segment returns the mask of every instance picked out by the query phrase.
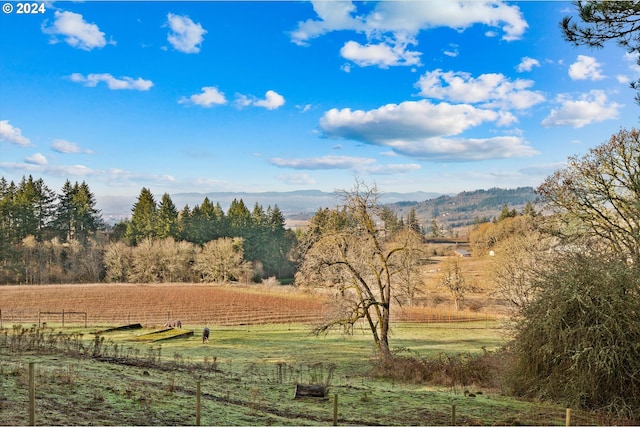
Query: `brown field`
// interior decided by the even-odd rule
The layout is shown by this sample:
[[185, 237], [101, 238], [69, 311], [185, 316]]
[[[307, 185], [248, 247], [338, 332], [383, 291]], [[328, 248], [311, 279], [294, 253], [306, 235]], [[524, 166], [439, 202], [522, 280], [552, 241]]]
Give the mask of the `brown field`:
[[[61, 324], [63, 312], [65, 324], [82, 324], [86, 321], [88, 325], [120, 325], [138, 323], [148, 326], [160, 326], [169, 320], [180, 319], [185, 327], [198, 327], [208, 324], [225, 326], [249, 324], [284, 323], [314, 324], [326, 315], [326, 297], [316, 294], [305, 293], [288, 286], [237, 285], [173, 284], [85, 284], [0, 286], [0, 324], [27, 323]], [[450, 308], [430, 307], [397, 307], [394, 311], [394, 320], [424, 322], [472, 320], [485, 319], [486, 315], [468, 312], [453, 312]]]
[[[87, 324], [102, 325], [141, 323], [147, 326], [161, 325], [169, 320], [180, 319], [184, 325], [199, 326], [206, 324], [229, 325], [268, 323], [309, 322], [316, 320], [322, 315], [322, 301], [300, 293], [282, 291], [260, 287], [239, 287], [196, 284], [84, 284], [80, 285], [0, 286], [0, 308], [3, 321], [13, 323], [17, 320], [38, 322], [38, 312], [87, 312]], [[61, 315], [41, 314], [39, 319], [44, 322], [61, 323]], [[84, 323], [84, 315], [67, 314], [64, 321], [71, 323]]]

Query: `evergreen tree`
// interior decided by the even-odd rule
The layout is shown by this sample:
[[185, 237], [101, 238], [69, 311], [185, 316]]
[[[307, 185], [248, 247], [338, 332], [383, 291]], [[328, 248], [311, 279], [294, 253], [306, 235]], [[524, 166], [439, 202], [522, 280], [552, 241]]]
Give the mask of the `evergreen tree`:
[[291, 250], [297, 245], [297, 239], [295, 235], [292, 231], [285, 228], [285, 216], [276, 204], [273, 209], [269, 206], [266, 213], [269, 230], [269, 236], [266, 247], [268, 248], [266, 255], [263, 261], [266, 275], [271, 276], [283, 277], [293, 275], [294, 271], [293, 264], [290, 259]]
[[73, 219], [73, 187], [70, 181], [66, 180], [61, 190], [61, 194], [58, 197], [58, 203], [56, 209], [55, 229], [56, 229], [58, 238], [63, 242], [66, 242], [71, 239]]
[[[251, 213], [246, 206], [242, 199], [238, 200], [234, 199], [231, 203], [227, 213], [227, 217], [229, 225], [229, 237], [242, 237], [244, 238], [251, 222]], [[245, 248], [245, 255], [246, 253], [246, 246]]]
[[31, 175], [27, 178], [23, 177], [17, 188], [13, 201], [13, 209], [14, 217], [12, 226], [15, 231], [14, 240], [18, 241], [29, 235], [33, 235], [37, 241], [41, 241], [48, 236], [47, 232], [50, 228], [53, 216], [55, 193], [47, 187], [42, 179], [34, 180]]
[[245, 241], [244, 245], [245, 251], [245, 259], [253, 261], [260, 261], [263, 265], [268, 255], [271, 236], [271, 231], [268, 223], [267, 216], [262, 206], [256, 202], [254, 206], [248, 226], [244, 231]]
[[178, 213], [177, 222], [177, 228], [176, 232], [179, 240], [183, 240], [194, 243], [191, 237], [191, 210], [188, 205], [185, 205], [183, 209]]
[[387, 232], [391, 233], [395, 233], [401, 229], [400, 225], [400, 221], [396, 213], [392, 209], [387, 206], [383, 206], [380, 216], [381, 219], [384, 223], [384, 227]]
[[212, 240], [218, 239], [224, 237], [230, 236], [227, 218], [219, 202], [218, 201], [214, 207], [213, 214], [213, 221], [212, 228], [213, 226]]
[[14, 243], [18, 240], [16, 235], [14, 226], [16, 219], [15, 198], [17, 189], [13, 181], [9, 184], [3, 176], [0, 181], [0, 245], [3, 249], [8, 247], [9, 244]]
[[422, 234], [422, 229], [417, 218], [415, 208], [412, 207], [409, 212], [407, 218], [407, 225], [409, 228], [417, 233]]
[[522, 214], [522, 215], [531, 217], [532, 218], [533, 218], [539, 215], [538, 214], [535, 210], [532, 203], [528, 201], [523, 209]]
[[72, 201], [74, 209], [74, 233], [73, 237], [80, 242], [87, 243], [89, 236], [95, 234], [102, 225], [103, 227], [103, 223], [99, 210], [95, 208], [96, 202], [95, 197], [89, 188], [86, 182], [83, 181], [81, 184], [75, 183]]
[[157, 219], [157, 206], [153, 195], [150, 190], [146, 188], [142, 188], [141, 192], [136, 201], [132, 209], [132, 215], [125, 234], [130, 243], [134, 246], [146, 238], [151, 238], [155, 237], [156, 231], [155, 222]]
[[509, 210], [508, 205], [505, 203], [497, 220], [497, 222], [499, 222], [503, 220], [508, 218], [512, 218], [517, 216], [517, 213], [515, 209]]
[[430, 236], [435, 238], [436, 237], [440, 237], [441, 233], [440, 228], [435, 217], [431, 220], [430, 231]]
[[57, 236], [61, 241], [66, 242], [73, 240], [86, 244], [90, 235], [94, 234], [103, 224], [99, 210], [95, 207], [96, 201], [94, 196], [86, 182], [72, 184], [68, 179], [61, 189], [61, 193], [58, 197], [58, 203], [56, 207], [54, 222]]
[[200, 206], [198, 218], [198, 234], [200, 237], [200, 245], [218, 238], [218, 233], [216, 221], [216, 207], [208, 197], [205, 198]]
[[[572, 17], [565, 17], [560, 24], [562, 29], [565, 40], [576, 46], [588, 46], [594, 48], [603, 48], [606, 43], [612, 41], [626, 49], [628, 53], [637, 59], [638, 64], [640, 64], [640, 23], [640, 4], [636, 1], [601, 1], [589, 0], [575, 2], [579, 16], [583, 23], [579, 24], [574, 21]], [[640, 92], [640, 79], [631, 83], [631, 87]], [[636, 93], [636, 102], [640, 103], [640, 93]]]
[[157, 229], [156, 233], [159, 238], [163, 239], [168, 237], [177, 238], [178, 218], [178, 212], [169, 194], [168, 193], [164, 193], [158, 206], [157, 217]]

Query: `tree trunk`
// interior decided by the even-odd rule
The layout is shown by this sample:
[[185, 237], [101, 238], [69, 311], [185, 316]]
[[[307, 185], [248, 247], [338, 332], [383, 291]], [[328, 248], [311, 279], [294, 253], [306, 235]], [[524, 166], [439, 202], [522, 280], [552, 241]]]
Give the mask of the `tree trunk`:
[[387, 359], [391, 357], [389, 346], [388, 338], [389, 324], [390, 315], [389, 306], [385, 305], [383, 308], [383, 312], [381, 317], [380, 334], [379, 348], [381, 357], [384, 359]]

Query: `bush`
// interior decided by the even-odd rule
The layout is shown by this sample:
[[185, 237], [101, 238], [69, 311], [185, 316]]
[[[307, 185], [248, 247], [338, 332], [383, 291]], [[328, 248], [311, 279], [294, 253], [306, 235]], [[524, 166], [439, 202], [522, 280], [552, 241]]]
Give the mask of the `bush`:
[[515, 361], [510, 377], [511, 386], [516, 394], [558, 401], [574, 407], [607, 412], [613, 415], [639, 419], [640, 413], [640, 324], [637, 317], [640, 312], [640, 272], [638, 267], [619, 260], [609, 260], [604, 257], [580, 253], [568, 253], [561, 256], [536, 279], [541, 290], [537, 299], [525, 308], [522, 319], [517, 323], [514, 345]]
[[463, 353], [454, 355], [441, 353], [434, 357], [402, 356], [398, 354], [405, 350], [396, 350], [391, 358], [381, 358], [374, 361], [374, 372], [376, 376], [392, 380], [453, 387], [460, 386], [472, 386], [491, 388], [502, 388], [502, 373], [509, 357], [508, 353], [502, 350], [494, 352], [485, 351], [480, 354]]

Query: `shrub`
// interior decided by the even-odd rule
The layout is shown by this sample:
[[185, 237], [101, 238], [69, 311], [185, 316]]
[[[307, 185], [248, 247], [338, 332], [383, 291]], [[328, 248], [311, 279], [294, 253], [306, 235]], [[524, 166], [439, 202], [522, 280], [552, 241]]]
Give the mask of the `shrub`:
[[433, 357], [419, 357], [414, 355], [404, 356], [399, 354], [406, 350], [396, 350], [391, 358], [387, 359], [381, 358], [374, 361], [374, 371], [376, 376], [393, 380], [453, 387], [474, 385], [478, 387], [495, 388], [502, 388], [502, 373], [509, 357], [508, 353], [502, 350], [494, 352], [486, 351], [480, 354], [463, 353], [459, 354], [439, 354]]
[[522, 319], [516, 324], [516, 334], [514, 343], [515, 361], [510, 377], [513, 390], [520, 395], [554, 400], [574, 407], [607, 412], [613, 415], [634, 418], [640, 417], [640, 323], [637, 316], [640, 311], [640, 273], [637, 266], [629, 265], [624, 261], [576, 252], [562, 255], [536, 279], [541, 290], [537, 299], [525, 308]]

